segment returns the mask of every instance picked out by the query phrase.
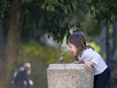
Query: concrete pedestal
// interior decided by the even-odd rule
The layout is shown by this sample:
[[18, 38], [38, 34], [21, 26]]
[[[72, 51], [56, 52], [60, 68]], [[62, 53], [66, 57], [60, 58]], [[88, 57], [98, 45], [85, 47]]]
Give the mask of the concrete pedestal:
[[85, 70], [84, 68], [84, 64], [50, 64], [48, 68], [47, 69], [47, 74], [48, 84], [48, 88], [93, 88], [94, 74], [94, 69], [92, 68], [89, 70]]

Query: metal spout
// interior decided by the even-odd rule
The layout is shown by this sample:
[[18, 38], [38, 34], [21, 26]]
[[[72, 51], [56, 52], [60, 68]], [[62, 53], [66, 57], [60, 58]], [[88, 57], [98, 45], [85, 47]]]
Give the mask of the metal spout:
[[63, 57], [64, 53], [61, 53], [61, 56], [58, 60], [58, 64], [62, 64], [63, 60]]

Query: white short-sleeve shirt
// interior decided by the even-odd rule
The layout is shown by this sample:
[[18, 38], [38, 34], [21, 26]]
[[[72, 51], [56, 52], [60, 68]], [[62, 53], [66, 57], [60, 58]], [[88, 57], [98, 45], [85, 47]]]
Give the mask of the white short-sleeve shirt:
[[106, 63], [104, 61], [100, 55], [101, 54], [99, 54], [94, 50], [92, 48], [88, 48], [84, 50], [83, 51], [83, 52], [81, 56], [82, 57], [78, 56], [78, 57], [80, 61], [81, 61], [81, 60], [85, 62], [88, 61], [92, 60], [92, 61], [96, 64], [92, 65], [93, 66], [95, 70], [94, 75], [100, 74], [108, 67]]

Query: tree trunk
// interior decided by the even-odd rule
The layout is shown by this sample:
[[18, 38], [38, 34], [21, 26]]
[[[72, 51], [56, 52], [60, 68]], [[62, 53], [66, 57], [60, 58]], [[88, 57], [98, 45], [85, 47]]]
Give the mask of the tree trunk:
[[9, 88], [9, 87], [11, 84], [12, 78], [13, 80], [13, 75], [14, 73], [17, 60], [19, 47], [20, 43], [20, 38], [22, 26], [24, 14], [24, 7], [20, 4], [22, 4], [22, 0], [13, 0], [12, 9], [11, 17], [10, 22], [10, 24], [8, 32], [7, 45], [6, 49], [5, 58], [4, 60], [0, 59], [0, 68], [1, 66], [0, 73], [0, 88]]

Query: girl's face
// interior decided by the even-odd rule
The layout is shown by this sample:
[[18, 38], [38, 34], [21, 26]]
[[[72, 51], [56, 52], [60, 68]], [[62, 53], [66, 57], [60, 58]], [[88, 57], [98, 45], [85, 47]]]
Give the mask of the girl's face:
[[73, 52], [72, 53], [72, 56], [76, 56], [77, 55], [77, 51], [78, 51], [76, 47], [77, 46], [75, 46], [69, 42], [68, 44], [69, 46], [69, 51]]

